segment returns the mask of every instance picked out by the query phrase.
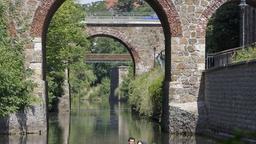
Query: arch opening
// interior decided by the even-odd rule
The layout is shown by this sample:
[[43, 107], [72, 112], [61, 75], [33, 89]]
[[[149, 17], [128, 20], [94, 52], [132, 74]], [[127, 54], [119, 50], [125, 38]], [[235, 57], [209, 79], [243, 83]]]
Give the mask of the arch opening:
[[[207, 26], [205, 31], [206, 37], [206, 57], [207, 63], [206, 68], [222, 66], [240, 61], [241, 61], [246, 53], [242, 54], [242, 49], [246, 48], [247, 50], [252, 52], [253, 46], [256, 41], [256, 30], [255, 26], [256, 22], [256, 16], [255, 11], [256, 13], [255, 1], [251, 0], [247, 0], [245, 5], [241, 4], [241, 1], [237, 0], [232, 0], [230, 1], [223, 1], [217, 9], [208, 14], [207, 22]], [[205, 12], [210, 11], [206, 9]]]
[[[179, 19], [178, 14], [173, 3], [171, 1], [165, 0], [146, 0], [147, 3], [153, 8], [157, 15], [162, 25], [165, 39], [165, 67], [164, 82], [164, 86], [163, 107], [165, 107], [165, 109], [163, 109], [163, 115], [165, 115], [165, 117], [168, 117], [168, 113], [169, 87], [169, 83], [171, 80], [171, 36], [181, 36], [182, 31], [181, 33], [182, 28], [181, 27], [181, 23]], [[63, 4], [64, 0], [55, 1], [51, 0], [47, 0], [49, 1], [44, 1], [40, 7], [36, 11], [31, 30], [31, 34], [35, 37], [43, 38], [42, 39], [43, 61], [43, 80], [46, 80], [45, 70], [46, 68], [46, 39], [50, 22], [53, 16], [60, 6]], [[167, 121], [164, 122], [165, 126], [163, 127], [168, 131], [168, 119], [162, 119]], [[136, 58], [134, 58], [135, 63], [136, 62]]]
[[91, 40], [98, 37], [104, 38], [105, 37], [113, 39], [117, 41], [123, 45], [128, 51], [132, 59], [133, 71], [134, 76], [136, 73], [136, 62], [140, 61], [139, 60], [139, 58], [138, 54], [135, 49], [126, 42], [123, 42], [125, 41], [113, 35], [101, 34], [92, 34], [91, 36], [90, 34], [88, 38]]

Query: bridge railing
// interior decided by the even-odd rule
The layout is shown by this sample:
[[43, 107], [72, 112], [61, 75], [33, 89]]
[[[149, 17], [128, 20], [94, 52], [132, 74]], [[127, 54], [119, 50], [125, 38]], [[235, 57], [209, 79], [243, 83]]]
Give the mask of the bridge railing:
[[132, 61], [132, 58], [130, 54], [108, 54], [104, 53], [106, 54], [99, 53], [101, 54], [93, 53], [89, 53], [85, 55], [85, 61], [88, 63], [100, 63], [105, 62], [103, 63], [108, 62], [128, 62]]
[[148, 13], [129, 13], [131, 12], [115, 13], [115, 14], [108, 12], [104, 13], [88, 13], [85, 19], [85, 23], [102, 23], [107, 22], [105, 23], [112, 22], [120, 23], [133, 22], [159, 22], [159, 19], [156, 14]]
[[86, 13], [87, 16], [153, 16], [157, 17], [158, 16], [154, 13], [148, 12], [123, 12], [113, 13], [108, 11], [106, 12], [100, 12]]
[[227, 66], [227, 65], [235, 63], [234, 58], [238, 52], [242, 52], [240, 51], [245, 50], [253, 46], [255, 46], [256, 43], [254, 43], [250, 45], [245, 47], [240, 47], [227, 50], [226, 50], [219, 52], [215, 53], [211, 53], [207, 54], [206, 61], [206, 69], [219, 67], [223, 66]]

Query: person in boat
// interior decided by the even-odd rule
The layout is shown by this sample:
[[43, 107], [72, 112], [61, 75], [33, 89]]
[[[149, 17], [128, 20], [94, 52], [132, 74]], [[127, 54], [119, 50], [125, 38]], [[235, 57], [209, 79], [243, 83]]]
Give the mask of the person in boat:
[[135, 138], [131, 137], [128, 139], [128, 144], [135, 144]]

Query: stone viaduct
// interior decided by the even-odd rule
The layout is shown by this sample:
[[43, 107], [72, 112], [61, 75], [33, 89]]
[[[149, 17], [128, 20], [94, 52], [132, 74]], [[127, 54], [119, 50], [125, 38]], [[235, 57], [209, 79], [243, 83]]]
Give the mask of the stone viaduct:
[[88, 34], [90, 38], [97, 37], [110, 37], [115, 39], [125, 45], [130, 53], [132, 57], [134, 64], [135, 68], [135, 72], [139, 74], [149, 70], [149, 69], [153, 68], [154, 58], [154, 49], [155, 47], [155, 52], [156, 54], [161, 52], [161, 51], [165, 49], [164, 42], [164, 37], [162, 28], [160, 23], [158, 22], [157, 22], [153, 24], [140, 24], [136, 23], [122, 24], [102, 24], [100, 23], [96, 24], [92, 24], [88, 22], [87, 21], [87, 25], [86, 29]]
[[[228, 2], [234, 0], [146, 0], [155, 11], [159, 18], [163, 29], [164, 41], [162, 39], [158, 41], [163, 43], [166, 57], [165, 68], [164, 90], [163, 103], [162, 126], [166, 131], [173, 132], [194, 132], [195, 123], [197, 123], [196, 112], [191, 112], [191, 116], [194, 121], [183, 123], [178, 119], [174, 120], [176, 109], [182, 109], [187, 112], [192, 108], [188, 107], [193, 104], [197, 105], [200, 100], [201, 92], [201, 84], [202, 73], [205, 67], [205, 37], [206, 27], [209, 19], [219, 7]], [[12, 1], [16, 14], [10, 22], [10, 32], [12, 35], [28, 39], [27, 43], [23, 45], [26, 56], [26, 67], [34, 70], [34, 74], [31, 78], [38, 84], [34, 94], [42, 100], [23, 114], [26, 118], [26, 127], [21, 127], [18, 122], [18, 118], [12, 115], [9, 121], [9, 132], [20, 130], [30, 132], [42, 132], [46, 131], [46, 104], [45, 75], [44, 71], [45, 67], [45, 40], [49, 23], [52, 17], [64, 0], [21, 0], [18, 2]], [[148, 64], [143, 65], [151, 57], [150, 54], [140, 55], [138, 48], [130, 46], [135, 61], [140, 60], [142, 64], [136, 67], [136, 69], [146, 70], [152, 66]], [[152, 47], [154, 40], [138, 41], [136, 43], [148, 45]], [[140, 29], [132, 30], [135, 38], [140, 35], [145, 35], [145, 33], [140, 33]], [[107, 34], [99, 27], [93, 35]], [[122, 35], [113, 34], [117, 38], [122, 38], [127, 33], [122, 33]], [[176, 121], [186, 128], [175, 127]], [[118, 33], [119, 29], [115, 29], [112, 33]], [[154, 33], [149, 27], [148, 32]], [[256, 3], [256, 0], [251, 0], [252, 3]], [[90, 29], [88, 33], [93, 33]], [[129, 43], [134, 44], [131, 41]]]

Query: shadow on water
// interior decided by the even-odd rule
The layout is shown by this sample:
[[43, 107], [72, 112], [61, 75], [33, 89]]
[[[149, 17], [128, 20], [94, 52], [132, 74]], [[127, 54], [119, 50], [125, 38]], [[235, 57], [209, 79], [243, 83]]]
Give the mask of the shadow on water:
[[18, 123], [19, 128], [22, 133], [23, 130], [23, 132], [27, 130], [27, 116], [26, 111], [21, 111], [23, 112], [17, 112], [16, 114], [9, 117], [3, 118], [0, 119], [0, 129], [3, 130], [3, 131], [5, 135], [0, 135], [0, 144], [47, 144], [47, 138], [46, 134], [38, 135], [39, 134], [19, 135], [20, 134], [14, 135], [6, 135], [10, 132], [9, 130], [12, 126], [15, 127], [12, 123], [15, 123], [11, 121], [17, 121]]
[[68, 144], [69, 142], [70, 123], [70, 113], [68, 112], [64, 113], [51, 113], [49, 117], [49, 121], [48, 136], [48, 144]]
[[47, 144], [47, 136], [45, 135], [32, 134], [30, 135], [4, 135], [0, 136], [0, 143], [3, 144]]
[[[1, 118], [0, 121], [0, 129], [3, 130], [4, 133], [9, 133], [9, 117], [5, 118]], [[5, 144], [9, 144], [9, 140], [8, 136], [4, 135], [1, 136], [0, 134], [0, 142], [3, 142]]]

